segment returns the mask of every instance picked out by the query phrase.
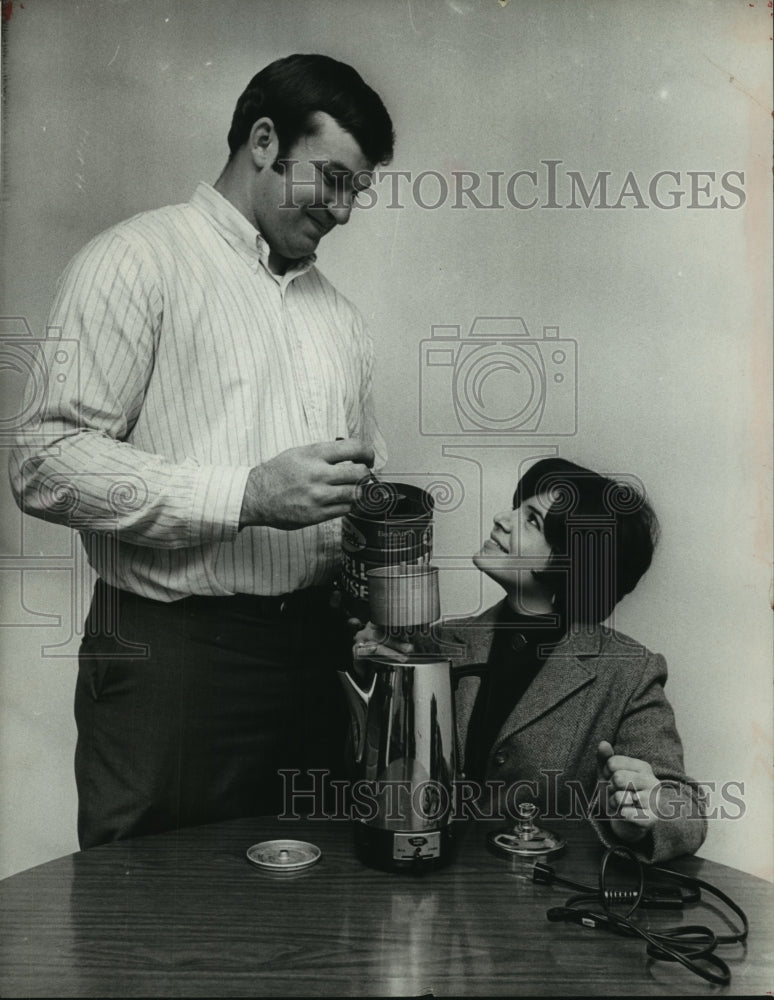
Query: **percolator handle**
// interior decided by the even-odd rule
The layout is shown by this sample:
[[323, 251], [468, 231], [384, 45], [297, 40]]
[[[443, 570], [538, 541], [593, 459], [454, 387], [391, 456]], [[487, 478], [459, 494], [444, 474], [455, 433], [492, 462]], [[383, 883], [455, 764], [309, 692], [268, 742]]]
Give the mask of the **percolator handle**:
[[455, 692], [461, 679], [470, 676], [477, 676], [483, 681], [486, 675], [490, 672], [490, 666], [486, 663], [481, 663], [452, 668], [452, 687]]

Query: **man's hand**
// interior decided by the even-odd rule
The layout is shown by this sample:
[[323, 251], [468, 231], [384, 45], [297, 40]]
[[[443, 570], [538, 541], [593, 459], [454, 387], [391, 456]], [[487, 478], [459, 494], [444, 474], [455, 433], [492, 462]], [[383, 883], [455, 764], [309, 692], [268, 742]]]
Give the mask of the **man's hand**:
[[357, 483], [367, 475], [374, 460], [373, 449], [356, 440], [340, 440], [289, 449], [251, 470], [245, 491], [240, 518], [240, 527], [256, 525], [292, 530], [345, 515], [349, 510], [355, 497]]
[[607, 799], [612, 832], [624, 842], [634, 843], [645, 837], [655, 824], [657, 816], [659, 781], [648, 762], [622, 755], [616, 755], [612, 746], [608, 741], [601, 741], [597, 750], [597, 765], [600, 776], [608, 781]]

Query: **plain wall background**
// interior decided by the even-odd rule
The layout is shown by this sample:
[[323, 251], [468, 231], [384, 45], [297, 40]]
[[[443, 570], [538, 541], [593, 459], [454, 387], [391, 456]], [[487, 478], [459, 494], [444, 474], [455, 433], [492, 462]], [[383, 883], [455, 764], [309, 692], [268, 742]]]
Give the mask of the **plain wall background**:
[[[500, 595], [468, 562], [511, 492], [522, 459], [554, 451], [601, 471], [635, 476], [644, 482], [662, 523], [662, 540], [651, 572], [616, 612], [615, 625], [668, 657], [669, 693], [683, 738], [688, 772], [704, 781], [744, 783], [744, 816], [712, 822], [703, 855], [772, 878], [771, 517], [771, 212], [770, 175], [771, 11], [743, 0], [586, 0], [447, 0], [347, 0], [285, 3], [256, 0], [159, 0], [124, 2], [27, 0], [3, 8], [2, 317], [24, 317], [36, 337], [42, 334], [56, 279], [73, 253], [98, 231], [141, 210], [188, 199], [198, 180], [214, 181], [225, 162], [227, 128], [236, 98], [259, 67], [293, 51], [321, 51], [353, 64], [386, 101], [398, 134], [393, 170], [438, 171], [451, 184], [454, 171], [539, 171], [550, 158], [591, 180], [608, 170], [613, 202], [630, 170], [643, 190], [658, 171], [678, 171], [685, 191], [692, 171], [744, 171], [745, 204], [738, 208], [676, 208], [577, 209], [453, 208], [453, 193], [437, 209], [423, 209], [401, 185], [402, 209], [391, 208], [390, 182], [376, 183], [377, 201], [320, 246], [319, 266], [362, 309], [371, 325], [377, 352], [377, 402], [390, 453], [388, 473], [440, 487], [435, 546], [445, 614], [469, 613]], [[78, 635], [91, 583], [71, 532], [21, 516], [1, 481], [0, 876], [76, 849], [72, 703]], [[476, 316], [522, 316], [536, 341], [548, 325], [577, 346], [577, 433], [567, 436], [507, 434], [486, 438], [455, 433], [450, 385], [422, 362], [421, 345], [435, 325], [460, 325], [465, 334]], [[5, 361], [0, 444], [6, 445], [17, 413], [22, 375]], [[486, 405], [507, 412], [507, 371], [486, 383]], [[449, 435], [420, 435], [421, 406]], [[419, 190], [426, 204], [438, 198], [431, 178]]]

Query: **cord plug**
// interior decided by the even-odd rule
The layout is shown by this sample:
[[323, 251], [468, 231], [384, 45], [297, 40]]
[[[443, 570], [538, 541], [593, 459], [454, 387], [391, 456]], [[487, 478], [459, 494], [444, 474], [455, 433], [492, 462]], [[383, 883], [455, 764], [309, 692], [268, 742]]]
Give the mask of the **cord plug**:
[[540, 884], [549, 885], [553, 884], [555, 877], [555, 870], [550, 866], [539, 862], [535, 862], [532, 869], [533, 874], [532, 878], [533, 882]]
[[586, 910], [577, 909], [572, 907], [563, 906], [550, 908], [546, 915], [548, 920], [552, 922], [572, 922], [589, 928], [606, 927], [610, 926], [610, 921], [606, 915]]
[[680, 909], [691, 903], [697, 902], [700, 896], [698, 890], [694, 893], [689, 892], [683, 893], [679, 887], [674, 888], [654, 886], [649, 888], [639, 903], [644, 908]]

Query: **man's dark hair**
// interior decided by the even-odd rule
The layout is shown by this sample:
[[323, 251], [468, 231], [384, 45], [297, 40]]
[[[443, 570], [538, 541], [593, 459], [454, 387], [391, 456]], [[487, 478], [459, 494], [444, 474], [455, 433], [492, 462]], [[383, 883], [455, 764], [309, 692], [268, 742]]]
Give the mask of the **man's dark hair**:
[[643, 492], [627, 482], [619, 482], [560, 458], [550, 458], [539, 461], [529, 468], [519, 481], [513, 499], [514, 509], [533, 496], [547, 495], [551, 502], [544, 522], [544, 534], [552, 552], [547, 569], [535, 576], [550, 586], [555, 596], [555, 608], [567, 625], [596, 625], [609, 616], [618, 602], [633, 589], [650, 566], [659, 531], [657, 518]]
[[260, 117], [268, 117], [273, 122], [279, 141], [279, 158], [286, 157], [299, 138], [314, 131], [312, 116], [318, 112], [325, 112], [356, 139], [369, 165], [386, 164], [392, 159], [394, 140], [392, 121], [380, 97], [367, 85], [353, 68], [328, 56], [313, 54], [296, 54], [278, 60], [265, 67], [251, 80], [237, 102], [228, 136], [230, 158], [248, 141], [251, 127]]

